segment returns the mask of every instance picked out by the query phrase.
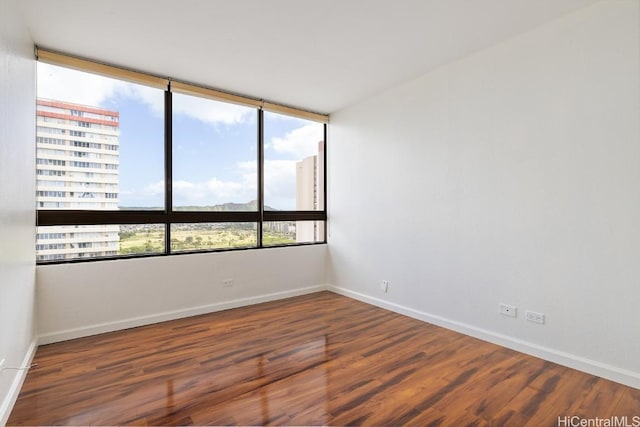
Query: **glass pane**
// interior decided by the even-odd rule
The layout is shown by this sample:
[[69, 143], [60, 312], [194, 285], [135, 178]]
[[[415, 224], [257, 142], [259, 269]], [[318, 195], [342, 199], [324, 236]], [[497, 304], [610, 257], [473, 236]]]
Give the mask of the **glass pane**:
[[146, 224], [144, 225], [94, 225], [72, 226], [43, 226], [37, 227], [37, 233], [36, 256], [38, 261], [68, 260], [73, 259], [111, 257], [120, 255], [135, 254], [164, 253], [164, 224]]
[[324, 210], [324, 124], [295, 118], [275, 113], [264, 112], [264, 137], [265, 145], [264, 156], [265, 160], [264, 165], [265, 176], [264, 183], [265, 210]]
[[257, 114], [256, 109], [180, 94], [173, 94], [172, 108], [173, 116], [173, 209], [185, 211], [257, 211]]
[[140, 85], [43, 63], [37, 63], [37, 129], [36, 140], [37, 208], [42, 209], [114, 210], [123, 209], [164, 209], [164, 91]]
[[121, 225], [119, 233], [120, 239], [120, 255], [159, 253], [164, 253], [165, 249], [165, 224], [129, 224], [127, 225]]
[[252, 222], [247, 223], [209, 223], [175, 224], [171, 224], [171, 252], [178, 252], [217, 249], [227, 249], [234, 248], [253, 247], [257, 246], [257, 224]]
[[263, 246], [269, 246], [302, 243], [315, 243], [324, 241], [325, 229], [325, 225], [324, 221], [270, 221], [263, 224]]

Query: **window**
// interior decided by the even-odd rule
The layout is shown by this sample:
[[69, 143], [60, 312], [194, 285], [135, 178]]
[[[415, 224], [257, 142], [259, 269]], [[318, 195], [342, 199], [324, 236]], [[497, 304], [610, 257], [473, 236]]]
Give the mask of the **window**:
[[46, 251], [60, 249], [65, 249], [66, 245], [63, 243], [59, 243], [55, 244], [40, 244], [36, 245], [36, 250], [41, 251]]
[[[52, 176], [65, 176], [66, 172], [65, 171], [57, 170], [45, 170], [39, 169], [36, 171], [37, 175]], [[45, 186], [47, 185], [46, 181], [43, 181], [39, 183]]]
[[[187, 84], [158, 78], [93, 63], [87, 70], [102, 67], [99, 75], [64, 67], [66, 57], [50, 52], [44, 54], [39, 50], [36, 148], [38, 225], [36, 246], [38, 263], [241, 249], [325, 242], [325, 153], [326, 117]], [[85, 60], [74, 59], [74, 69]], [[116, 78], [126, 74], [127, 81]]]
[[265, 153], [265, 204], [274, 209], [299, 210], [323, 210], [324, 204], [323, 184], [324, 164], [324, 126], [319, 123], [286, 116], [280, 114], [265, 112], [264, 117]]
[[[51, 261], [72, 260], [80, 258], [89, 259], [128, 255], [144, 255], [162, 253], [164, 249], [164, 225], [152, 224], [141, 226], [121, 225], [111, 224], [97, 224], [99, 225], [47, 226], [38, 226], [36, 248], [38, 261]], [[59, 258], [51, 258], [51, 254], [58, 254]], [[50, 243], [53, 239], [54, 243]]]
[[73, 147], [75, 147], [90, 148], [99, 150], [101, 148], [101, 144], [87, 142], [83, 141], [78, 141], [74, 140], [70, 142]]
[[62, 150], [50, 149], [43, 148], [39, 150], [39, 154], [44, 157], [45, 156], [64, 156], [66, 151]]
[[270, 221], [263, 224], [263, 244], [266, 246], [272, 246], [288, 244], [305, 243], [311, 243], [322, 242], [324, 237], [324, 221]]
[[37, 194], [38, 197], [43, 197], [41, 198], [48, 197], [65, 197], [65, 192], [61, 191], [38, 191]]
[[89, 162], [75, 161], [71, 161], [70, 164], [71, 167], [86, 168], [94, 168], [99, 169], [103, 166], [99, 163]]
[[119, 225], [119, 255], [137, 255], [160, 254], [164, 253], [165, 249], [165, 224], [135, 224], [131, 225]]
[[37, 239], [62, 239], [65, 237], [64, 233], [38, 233], [37, 235]]
[[257, 211], [257, 167], [258, 145], [256, 128], [257, 116], [257, 109], [236, 105], [178, 93], [172, 95], [173, 117], [172, 132], [173, 156], [173, 209], [181, 211], [232, 210]]
[[38, 137], [36, 139], [37, 143], [42, 144], [63, 145], [65, 145], [65, 140], [56, 138]]
[[171, 248], [172, 252], [177, 252], [196, 251], [218, 249], [226, 249], [256, 247], [257, 243], [257, 223], [179, 223], [171, 225]]
[[[42, 133], [52, 135], [61, 135], [66, 134], [66, 129], [62, 129], [58, 128], [43, 126], [37, 126], [36, 130], [37, 130], [38, 134]], [[43, 118], [41, 122], [45, 122], [48, 121]]]
[[41, 165], [60, 166], [64, 166], [66, 165], [66, 161], [53, 159], [41, 158], [37, 158], [37, 165]]

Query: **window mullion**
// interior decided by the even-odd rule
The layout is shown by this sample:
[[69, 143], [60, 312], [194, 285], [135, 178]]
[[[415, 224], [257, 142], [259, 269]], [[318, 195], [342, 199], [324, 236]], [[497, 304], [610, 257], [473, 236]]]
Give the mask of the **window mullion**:
[[173, 172], [172, 145], [172, 95], [170, 85], [170, 81], [168, 87], [165, 93], [165, 112], [164, 117], [165, 139], [165, 171], [164, 175], [165, 187], [165, 206], [164, 210], [165, 214], [165, 253], [169, 254], [171, 250], [171, 222], [170, 218], [173, 210], [172, 179]]
[[258, 115], [258, 127], [257, 131], [258, 149], [258, 169], [257, 173], [258, 185], [258, 201], [259, 221], [257, 225], [257, 230], [258, 234], [257, 239], [257, 245], [259, 248], [263, 247], [263, 232], [264, 210], [264, 125], [264, 115], [263, 111], [260, 107], [257, 111]]
[[327, 204], [327, 186], [328, 182], [327, 173], [327, 165], [328, 161], [327, 156], [328, 126], [325, 122], [323, 132], [324, 136], [323, 141], [323, 184], [323, 203], [322, 210], [325, 214], [323, 230], [323, 242], [327, 242], [328, 231], [327, 214], [328, 209]]

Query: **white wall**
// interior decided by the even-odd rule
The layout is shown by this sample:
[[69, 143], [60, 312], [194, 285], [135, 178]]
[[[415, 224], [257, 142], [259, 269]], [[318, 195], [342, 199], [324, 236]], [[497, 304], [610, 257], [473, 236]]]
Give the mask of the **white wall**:
[[[264, 249], [98, 262], [41, 266], [37, 267], [38, 330], [41, 344], [151, 323], [318, 291], [325, 288], [326, 245]], [[223, 287], [224, 279], [233, 279], [233, 287]]]
[[[34, 241], [35, 207], [34, 170], [35, 154], [34, 150], [35, 114], [35, 63], [33, 57], [33, 45], [13, 0], [0, 2], [0, 359], [6, 359], [6, 366], [16, 367], [29, 362], [33, 353], [35, 340], [34, 318], [35, 268]], [[0, 425], [4, 425], [17, 394], [23, 375], [20, 371], [6, 370], [0, 376]]]
[[[639, 2], [632, 0], [599, 2], [525, 34], [441, 68], [332, 115], [330, 142], [330, 196], [329, 281], [338, 291], [521, 350], [640, 387], [640, 251]], [[545, 326], [524, 321], [525, 308], [547, 314]], [[520, 310], [516, 319], [498, 315], [498, 302], [514, 304]], [[379, 284], [384, 279], [390, 282], [388, 294], [381, 291]]]

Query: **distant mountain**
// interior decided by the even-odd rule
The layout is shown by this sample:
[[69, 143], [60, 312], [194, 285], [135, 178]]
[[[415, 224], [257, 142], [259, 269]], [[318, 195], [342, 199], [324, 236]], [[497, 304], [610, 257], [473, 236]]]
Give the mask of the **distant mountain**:
[[[257, 200], [253, 200], [246, 203], [234, 203], [230, 202], [222, 204], [210, 206], [183, 206], [175, 208], [174, 211], [216, 211], [220, 212], [233, 211], [258, 211], [258, 205]], [[158, 207], [125, 207], [121, 206], [119, 210], [161, 210], [164, 208]], [[265, 205], [264, 211], [275, 211], [278, 210]]]

